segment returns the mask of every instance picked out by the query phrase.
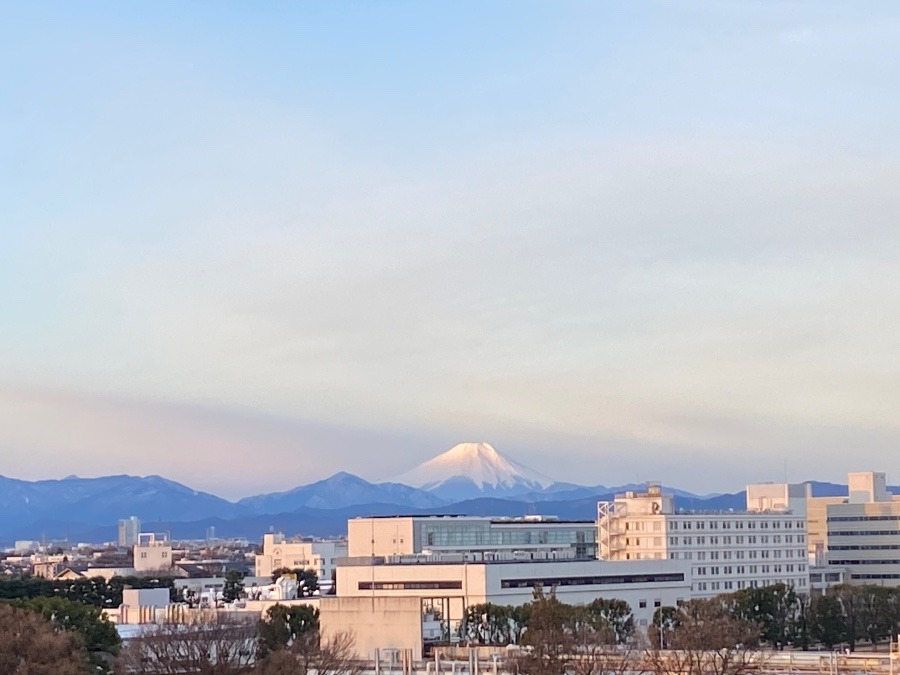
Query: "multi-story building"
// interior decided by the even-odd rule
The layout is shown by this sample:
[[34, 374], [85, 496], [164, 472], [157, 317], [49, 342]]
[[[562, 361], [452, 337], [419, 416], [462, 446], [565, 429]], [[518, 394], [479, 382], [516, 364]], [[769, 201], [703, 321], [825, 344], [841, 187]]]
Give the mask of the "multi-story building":
[[316, 572], [320, 585], [329, 585], [334, 573], [336, 559], [347, 556], [347, 542], [343, 540], [286, 539], [283, 533], [264, 534], [262, 552], [255, 557], [255, 576], [260, 577], [271, 577], [274, 571], [279, 568], [298, 569], [310, 569]]
[[141, 531], [141, 522], [136, 516], [132, 516], [126, 519], [120, 519], [118, 522], [118, 546], [124, 548], [129, 548], [133, 546], [138, 542], [138, 538]]
[[172, 547], [166, 537], [152, 533], [139, 533], [137, 541], [133, 547], [134, 568], [136, 572], [163, 571], [173, 569]]
[[847, 569], [850, 583], [873, 583], [900, 587], [900, 501], [887, 490], [885, 473], [873, 472], [848, 473], [848, 496], [845, 502], [827, 505], [827, 561], [829, 566]]
[[[665, 559], [690, 561], [693, 597], [708, 597], [745, 588], [759, 587], [781, 582], [807, 593], [809, 584], [805, 516], [786, 510], [759, 510], [716, 512], [688, 512], [675, 509], [672, 496], [664, 494], [658, 484], [649, 484], [644, 492], [630, 491], [617, 496], [613, 502], [601, 502], [598, 506], [598, 522], [600, 557], [605, 560], [624, 560]], [[771, 499], [775, 489], [748, 489], [752, 501]], [[789, 486], [781, 490], [787, 501], [799, 498], [800, 488]]]
[[829, 505], [846, 503], [847, 496], [821, 496], [819, 497], [810, 497], [807, 501], [806, 513], [807, 523], [807, 547], [810, 564], [816, 566], [826, 566], [826, 558], [828, 534], [827, 513]]
[[495, 560], [522, 559], [597, 559], [597, 530], [594, 521], [566, 521], [547, 516], [528, 516], [521, 518], [499, 518], [444, 515], [429, 516], [396, 516], [355, 518], [348, 521], [348, 553], [351, 557], [374, 556], [429, 555], [469, 555], [472, 559]]

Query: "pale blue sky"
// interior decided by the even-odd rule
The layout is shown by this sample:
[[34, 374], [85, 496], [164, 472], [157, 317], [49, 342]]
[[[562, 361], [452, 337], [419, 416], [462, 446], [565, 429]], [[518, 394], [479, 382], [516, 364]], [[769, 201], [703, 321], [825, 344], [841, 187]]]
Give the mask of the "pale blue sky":
[[555, 479], [609, 484], [656, 478], [698, 491], [736, 489], [750, 480], [793, 478], [839, 479], [849, 470], [891, 470], [900, 437], [896, 412], [900, 406], [900, 135], [900, 12], [895, 3], [762, 2], [517, 2], [175, 3], [0, 3], [0, 366], [0, 474], [27, 478], [157, 472], [230, 497], [290, 486], [345, 469], [371, 479], [389, 478], [461, 440], [484, 440]]

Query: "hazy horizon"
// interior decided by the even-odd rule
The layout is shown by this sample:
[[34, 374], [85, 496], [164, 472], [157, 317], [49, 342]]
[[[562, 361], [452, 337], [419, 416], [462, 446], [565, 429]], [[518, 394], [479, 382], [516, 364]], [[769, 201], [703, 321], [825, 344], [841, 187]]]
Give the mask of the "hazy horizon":
[[900, 440], [900, 227], [900, 92], [900, 9], [893, 3], [695, 1], [682, 3], [495, 2], [247, 5], [232, 2], [5, 6], [0, 45], [8, 76], [0, 100], [0, 474], [30, 480], [70, 475], [159, 474], [229, 498], [288, 488], [345, 470], [374, 481], [398, 474], [463, 440], [480, 440], [555, 480], [610, 485], [655, 480], [703, 494], [765, 480], [842, 480], [849, 470], [889, 471]]

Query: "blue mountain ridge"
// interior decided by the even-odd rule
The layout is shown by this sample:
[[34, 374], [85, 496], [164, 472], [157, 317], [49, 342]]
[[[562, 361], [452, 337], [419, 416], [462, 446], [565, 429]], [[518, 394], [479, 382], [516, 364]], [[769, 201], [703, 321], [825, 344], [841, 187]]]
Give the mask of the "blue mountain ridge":
[[[116, 520], [133, 515], [139, 516], [146, 530], [167, 531], [175, 538], [202, 538], [208, 526], [216, 526], [217, 536], [257, 538], [272, 529], [317, 536], [344, 534], [348, 517], [410, 513], [456, 513], [470, 515], [519, 516], [535, 514], [556, 516], [565, 519], [594, 519], [597, 501], [612, 499], [615, 493], [641, 486], [630, 485], [614, 487], [559, 484], [520, 495], [485, 496], [467, 500], [447, 501], [425, 491], [397, 483], [374, 483], [342, 471], [326, 479], [286, 491], [257, 495], [233, 502], [162, 477], [118, 475], [95, 478], [68, 477], [56, 480], [26, 481], [0, 476], [0, 543], [10, 543], [13, 539], [65, 538], [71, 541], [114, 541]], [[675, 495], [677, 507], [687, 510], [723, 510], [744, 508], [745, 492], [701, 496], [672, 488], [663, 488]], [[811, 481], [814, 496], [847, 494], [845, 485]], [[892, 492], [900, 493], [900, 487], [891, 487]]]

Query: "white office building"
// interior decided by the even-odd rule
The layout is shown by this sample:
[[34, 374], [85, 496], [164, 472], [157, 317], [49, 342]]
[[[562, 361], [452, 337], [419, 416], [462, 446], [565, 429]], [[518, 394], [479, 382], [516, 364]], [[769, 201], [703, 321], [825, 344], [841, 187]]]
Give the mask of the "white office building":
[[847, 569], [849, 583], [900, 586], [900, 501], [886, 489], [886, 474], [877, 472], [859, 472], [848, 474], [848, 497], [845, 503], [827, 504], [827, 548], [826, 559], [830, 567]]
[[[805, 516], [786, 509], [715, 512], [688, 512], [675, 509], [672, 496], [663, 494], [659, 485], [649, 484], [644, 492], [630, 491], [617, 496], [613, 502], [601, 502], [598, 506], [598, 537], [601, 559], [619, 561], [652, 559], [686, 561], [691, 568], [691, 597], [711, 597], [718, 594], [784, 582], [799, 592], [808, 592], [809, 584]], [[755, 505], [789, 506], [791, 499], [799, 499], [799, 486], [774, 487], [765, 483], [765, 489], [750, 485], [748, 495]]]
[[445, 641], [455, 639], [466, 607], [487, 602], [504, 605], [520, 605], [533, 601], [534, 587], [539, 586], [549, 593], [553, 587], [560, 602], [577, 605], [588, 603], [597, 598], [622, 599], [630, 604], [637, 626], [648, 626], [656, 607], [674, 606], [691, 598], [689, 562], [671, 560], [647, 560], [623, 562], [610, 562], [595, 560], [557, 560], [448, 562], [376, 558], [349, 558], [341, 562], [337, 576], [337, 598], [421, 598], [423, 616], [430, 614], [442, 617], [446, 634], [434, 638]]
[[294, 569], [309, 569], [316, 572], [320, 586], [328, 586], [332, 580], [336, 559], [347, 556], [347, 542], [343, 540], [326, 540], [297, 538], [288, 539], [281, 533], [264, 534], [262, 550], [255, 558], [255, 577], [271, 577], [274, 571], [281, 568]]

